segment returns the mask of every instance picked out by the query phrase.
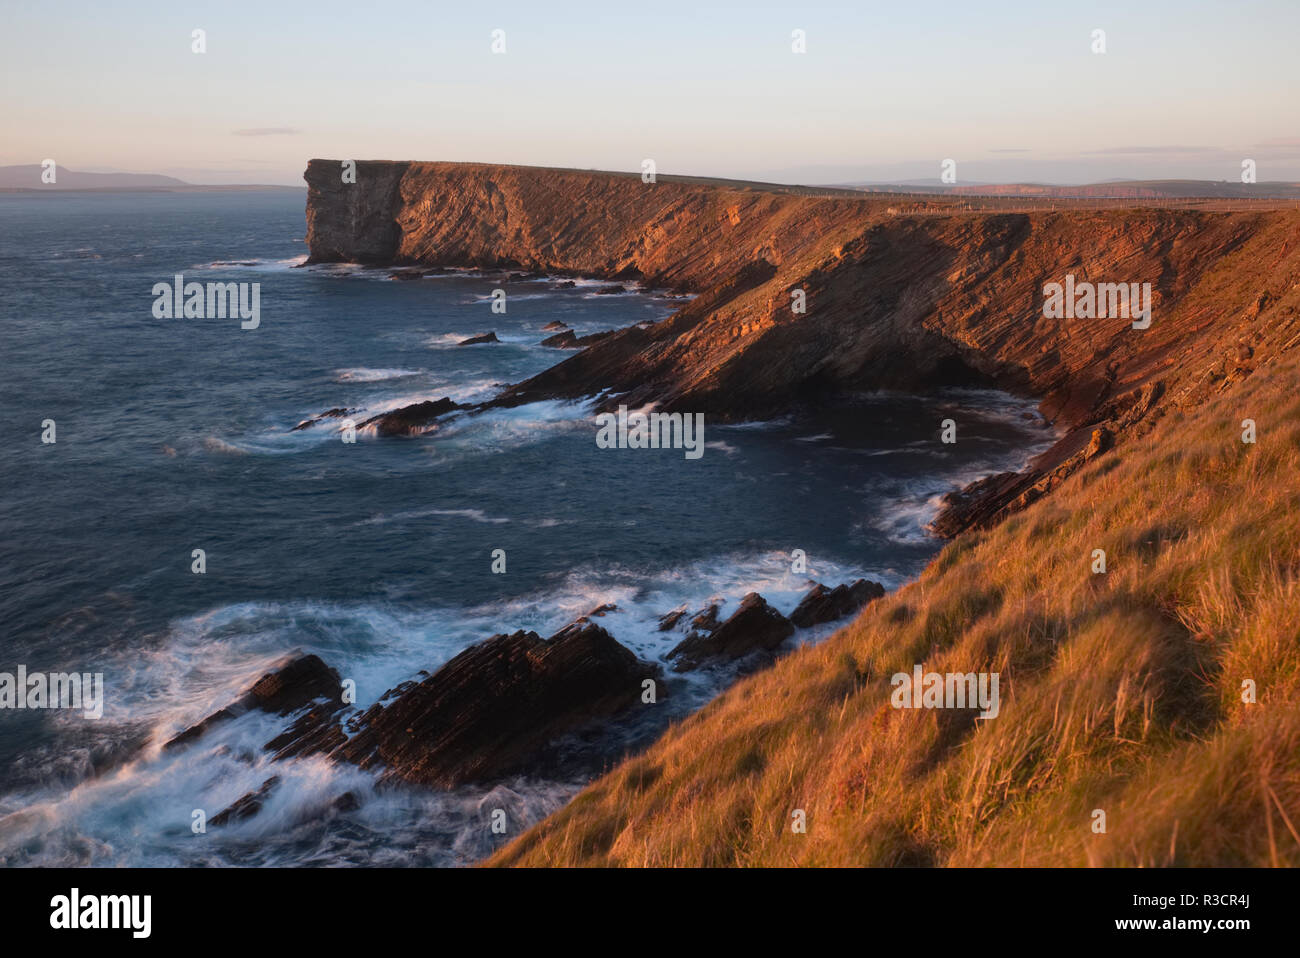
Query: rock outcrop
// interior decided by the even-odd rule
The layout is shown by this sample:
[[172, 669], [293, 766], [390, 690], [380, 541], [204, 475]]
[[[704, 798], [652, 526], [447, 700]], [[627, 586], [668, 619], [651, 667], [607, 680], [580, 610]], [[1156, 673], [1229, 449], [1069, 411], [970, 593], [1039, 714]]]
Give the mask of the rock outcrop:
[[658, 670], [641, 662], [600, 627], [588, 623], [571, 626], [545, 641], [532, 631], [498, 635], [459, 654], [430, 677], [405, 691], [390, 703], [375, 705], [356, 721], [361, 730], [333, 754], [364, 767], [383, 766], [386, 776], [409, 782], [447, 787], [469, 781], [480, 781], [528, 770], [540, 749], [563, 734], [618, 713], [640, 702], [643, 680], [658, 678]]
[[279, 715], [288, 715], [316, 702], [341, 704], [342, 689], [339, 675], [316, 655], [309, 654], [295, 657], [263, 676], [230, 705], [214, 713], [170, 739], [163, 747], [165, 752], [193, 742], [217, 725], [253, 710]]
[[[553, 776], [575, 770], [580, 750], [555, 751], [567, 735], [588, 730], [598, 742], [616, 717], [641, 703], [647, 679], [655, 682], [655, 701], [668, 697], [659, 667], [643, 662], [585, 616], [545, 641], [532, 631], [498, 635], [467, 648], [423, 681], [410, 681], [388, 692], [363, 713], [343, 704], [339, 675], [314, 655], [301, 656], [263, 677], [236, 701], [174, 737], [163, 748], [170, 750], [192, 743], [217, 724], [254, 709], [281, 715], [297, 714], [291, 726], [264, 746], [277, 759], [318, 754], [365, 768], [382, 769], [384, 779], [444, 787], [538, 770]], [[258, 791], [247, 794], [212, 819], [216, 825], [254, 816], [279, 782], [273, 776]], [[589, 613], [598, 617], [616, 608], [606, 604]], [[613, 736], [609, 747], [616, 751], [623, 741]]]
[[819, 583], [805, 595], [790, 617], [790, 622], [801, 629], [846, 617], [856, 612], [870, 602], [883, 596], [886, 592], [882, 584], [859, 578], [850, 585], [841, 584], [830, 590]]
[[341, 407], [337, 407], [326, 411], [316, 416], [301, 421], [290, 430], [291, 432], [304, 430], [312, 427], [328, 419], [340, 419], [355, 411]]
[[541, 341], [540, 345], [553, 348], [574, 349], [583, 349], [614, 335], [615, 330], [594, 333], [579, 337], [573, 330], [565, 330]]
[[[709, 620], [698, 616], [692, 624], [694, 628], [681, 643], [669, 652], [668, 657], [676, 660], [675, 670], [683, 671], [711, 663], [734, 661], [758, 652], [773, 653], [794, 631], [794, 627], [780, 612], [773, 608], [757, 593], [749, 593], [742, 600], [735, 612], [719, 626], [709, 628]], [[716, 606], [711, 609], [716, 614]]]
[[446, 397], [406, 406], [368, 418], [358, 425], [358, 431], [371, 429], [380, 437], [422, 435], [436, 430], [438, 421], [449, 413], [466, 408]]

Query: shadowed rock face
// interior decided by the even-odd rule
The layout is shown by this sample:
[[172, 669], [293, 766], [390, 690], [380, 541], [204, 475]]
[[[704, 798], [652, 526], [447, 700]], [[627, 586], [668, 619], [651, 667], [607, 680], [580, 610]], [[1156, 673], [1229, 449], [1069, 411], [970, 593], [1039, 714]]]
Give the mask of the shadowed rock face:
[[598, 332], [579, 337], [571, 330], [564, 330], [541, 341], [539, 345], [553, 348], [568, 349], [581, 349], [614, 335], [615, 331]]
[[[319, 753], [366, 768], [383, 768], [386, 779], [444, 787], [543, 769], [552, 774], [567, 771], [547, 749], [569, 733], [579, 732], [641, 704], [645, 679], [656, 681], [656, 700], [668, 696], [658, 667], [645, 663], [585, 617], [545, 641], [531, 631], [495, 636], [465, 650], [423, 681], [403, 683], [361, 714], [343, 704], [338, 674], [313, 655], [301, 656], [265, 676], [236, 702], [176, 736], [164, 746], [170, 750], [195, 741], [216, 724], [254, 708], [283, 715], [299, 713], [289, 728], [264, 746], [278, 759]], [[257, 793], [249, 793], [220, 814], [221, 824], [255, 815], [278, 782], [269, 779]]]
[[[400, 233], [393, 217], [406, 164], [374, 163], [358, 163], [357, 184], [343, 182], [343, 161], [322, 161], [311, 189], [320, 200], [308, 205], [308, 226], [318, 237], [317, 246], [313, 248], [310, 261], [351, 261], [370, 264], [387, 264], [393, 261]], [[332, 237], [337, 245], [329, 246]]]
[[305, 655], [296, 657], [261, 678], [233, 703], [178, 734], [164, 745], [164, 750], [170, 750], [198, 739], [215, 725], [253, 710], [258, 710], [272, 714], [287, 715], [319, 700], [326, 704], [334, 703], [334, 711], [341, 707], [341, 684], [339, 675], [316, 655]]
[[828, 590], [823, 584], [818, 584], [805, 595], [791, 615], [789, 620], [797, 627], [804, 628], [846, 617], [860, 609], [868, 603], [885, 595], [884, 587], [878, 583], [863, 579], [858, 579], [850, 585], [840, 585]]
[[[661, 324], [618, 331], [498, 397], [499, 405], [603, 394], [603, 409], [656, 403], [664, 411], [703, 412], [710, 421], [766, 418], [858, 389], [930, 390], [943, 385], [986, 384], [1041, 398], [1043, 414], [1070, 431], [1025, 474], [969, 491], [975, 503], [936, 525], [946, 533], [995, 521], [1078, 456], [1097, 427], [1109, 429], [1119, 449], [1127, 432], [1143, 432], [1169, 408], [1197, 400], [1242, 378], [1276, 351], [1295, 346], [1300, 211], [1230, 213], [1144, 209], [972, 214], [941, 201], [662, 178], [653, 185], [623, 174], [448, 163], [361, 163], [355, 186], [339, 187], [339, 161], [312, 160], [308, 167], [308, 241], [313, 262], [344, 259], [439, 266], [506, 267], [623, 279], [699, 294]], [[1152, 325], [1136, 331], [1126, 315], [1099, 319], [1046, 319], [1043, 286], [1071, 274], [1082, 283], [1152, 283]]]
[[733, 661], [757, 652], [774, 652], [794, 631], [794, 627], [781, 613], [772, 607], [757, 593], [749, 593], [744, 597], [736, 610], [725, 622], [709, 630], [704, 621], [669, 653], [669, 657], [678, 660], [674, 670], [682, 671], [713, 662]]
[[374, 706], [359, 718], [360, 731], [334, 754], [364, 767], [385, 766], [388, 776], [414, 783], [447, 787], [468, 781], [484, 780], [529, 768], [530, 759], [554, 737], [639, 704], [643, 680], [657, 678], [657, 670], [643, 663], [598, 625], [573, 625], [546, 641], [530, 631], [497, 636], [465, 650], [428, 678], [403, 692], [391, 704]]
[[445, 397], [437, 400], [432, 400], [410, 405], [371, 417], [362, 422], [357, 428], [361, 430], [373, 427], [377, 436], [411, 436], [420, 435], [434, 430], [438, 419], [447, 414], [465, 407]]

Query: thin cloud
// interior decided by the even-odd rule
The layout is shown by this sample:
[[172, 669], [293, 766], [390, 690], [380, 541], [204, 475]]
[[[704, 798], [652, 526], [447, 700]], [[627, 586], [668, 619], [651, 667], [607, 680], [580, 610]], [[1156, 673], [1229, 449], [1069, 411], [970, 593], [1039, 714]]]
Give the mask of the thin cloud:
[[1207, 154], [1220, 152], [1219, 150], [1208, 147], [1180, 146], [1130, 146], [1096, 150], [1085, 152], [1090, 155], [1098, 155], [1187, 154]]
[[1022, 154], [1031, 152], [1026, 148], [1003, 148], [999, 149], [992, 149], [988, 151], [995, 154]]
[[298, 135], [301, 131], [297, 129], [288, 127], [263, 127], [261, 128], [253, 128], [241, 129], [233, 131], [235, 136], [245, 136], [249, 137], [287, 135]]

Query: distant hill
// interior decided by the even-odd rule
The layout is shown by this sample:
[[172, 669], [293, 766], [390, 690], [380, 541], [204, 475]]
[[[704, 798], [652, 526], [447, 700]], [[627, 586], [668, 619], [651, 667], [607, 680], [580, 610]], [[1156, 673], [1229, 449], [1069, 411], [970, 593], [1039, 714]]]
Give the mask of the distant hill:
[[120, 189], [170, 187], [183, 187], [192, 185], [180, 179], [158, 174], [77, 172], [61, 166], [56, 167], [56, 183], [48, 184], [42, 182], [43, 167], [39, 164], [0, 166], [0, 188], [45, 190], [68, 189]]
[[91, 190], [112, 191], [151, 191], [196, 192], [242, 190], [254, 191], [281, 190], [301, 191], [303, 187], [282, 185], [240, 184], [218, 185], [193, 184], [171, 176], [148, 173], [103, 173], [74, 171], [61, 166], [56, 167], [56, 181], [52, 184], [42, 183], [42, 167], [38, 164], [0, 166], [0, 191], [46, 192]]

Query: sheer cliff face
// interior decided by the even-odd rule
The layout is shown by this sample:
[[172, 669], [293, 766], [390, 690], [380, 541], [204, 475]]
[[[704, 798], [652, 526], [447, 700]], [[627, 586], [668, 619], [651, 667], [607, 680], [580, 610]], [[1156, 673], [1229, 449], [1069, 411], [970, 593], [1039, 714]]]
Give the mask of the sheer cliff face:
[[343, 261], [376, 264], [390, 263], [396, 257], [400, 234], [393, 217], [401, 202], [399, 187], [408, 163], [362, 162], [357, 165], [355, 183], [344, 182], [343, 161], [319, 161], [313, 160], [305, 176], [309, 184], [307, 212], [308, 240], [311, 262], [336, 262]]
[[[647, 330], [625, 329], [501, 396], [505, 404], [610, 391], [608, 403], [637, 400], [732, 420], [785, 412], [793, 402], [854, 388], [920, 388], [976, 378], [1042, 397], [1046, 414], [1076, 428], [1107, 423], [1124, 428], [1173, 402], [1193, 400], [1248, 374], [1270, 352], [1294, 345], [1300, 271], [1300, 212], [1217, 213], [1170, 210], [1080, 210], [1024, 214], [967, 213], [954, 206], [837, 193], [672, 180], [648, 184], [632, 175], [452, 163], [358, 163], [356, 184], [342, 184], [340, 161], [313, 160], [308, 167], [308, 240], [313, 260], [521, 268], [640, 279], [700, 295], [671, 318]], [[1151, 328], [1135, 330], [1128, 318], [1044, 318], [1044, 283], [1063, 282], [1068, 273], [1078, 282], [1152, 284]]]

